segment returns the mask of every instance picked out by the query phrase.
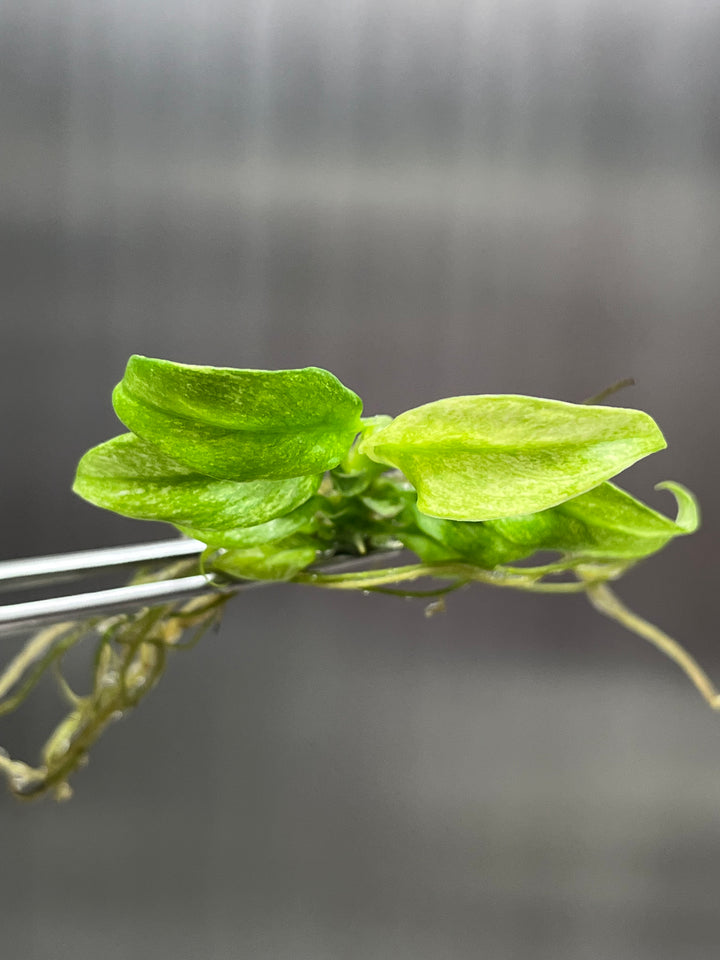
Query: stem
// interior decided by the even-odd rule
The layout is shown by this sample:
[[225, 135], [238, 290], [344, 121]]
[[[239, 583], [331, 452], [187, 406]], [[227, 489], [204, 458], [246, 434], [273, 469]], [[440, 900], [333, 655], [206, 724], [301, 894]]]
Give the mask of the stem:
[[[0, 676], [0, 695], [19, 685], [14, 695], [0, 700], [0, 714], [12, 710], [20, 703], [50, 665], [57, 662], [67, 649], [83, 637], [97, 630], [101, 633], [94, 659], [92, 691], [86, 696], [74, 696], [60, 674], [61, 688], [71, 701], [71, 710], [55, 727], [44, 747], [41, 765], [34, 767], [10, 758], [0, 748], [0, 774], [4, 774], [13, 793], [20, 799], [30, 799], [54, 789], [58, 799], [65, 799], [71, 792], [67, 779], [84, 761], [90, 748], [114, 718], [133, 707], [154, 687], [164, 670], [167, 651], [191, 644], [201, 633], [215, 622], [229, 595], [214, 592], [191, 600], [176, 610], [172, 604], [142, 609], [134, 614], [124, 614], [104, 620], [97, 617], [81, 623], [66, 623], [45, 629], [31, 639]], [[185, 644], [180, 643], [183, 632], [194, 627], [194, 636]]]
[[620, 380], [610, 385], [602, 390], [598, 393], [582, 401], [583, 404], [592, 405], [601, 404], [606, 398], [627, 387], [634, 386], [636, 382], [631, 376]]
[[59, 637], [66, 633], [73, 624], [69, 623], [61, 623], [52, 626], [42, 631], [32, 638], [11, 661], [0, 676], [0, 699], [5, 696], [20, 679], [31, 665], [46, 653]]
[[536, 581], [537, 573], [528, 576], [521, 572], [522, 568], [511, 571], [501, 567], [489, 570], [461, 562], [446, 561], [446, 562], [413, 564], [397, 567], [343, 574], [300, 573], [293, 578], [294, 582], [313, 585], [331, 589], [354, 590], [368, 590], [397, 583], [412, 581], [427, 577], [455, 580], [466, 582], [475, 581], [495, 586], [508, 587], [541, 593], [573, 593], [582, 592], [587, 588], [584, 582], [541, 583]]
[[720, 711], [720, 695], [707, 675], [694, 658], [676, 641], [659, 628], [628, 609], [605, 583], [590, 583], [585, 587], [589, 601], [599, 612], [619, 623], [627, 629], [648, 641], [679, 666], [713, 710]]
[[[89, 624], [62, 623], [48, 628], [39, 633], [17, 654], [0, 675], [0, 716], [13, 711], [21, 704], [42, 677], [49, 666], [58, 661], [69, 648], [82, 639], [89, 628]], [[24, 676], [24, 681], [11, 696], [6, 695]]]
[[434, 589], [424, 590], [414, 590], [394, 589], [390, 587], [377, 586], [363, 588], [370, 592], [407, 598], [429, 599], [442, 597], [463, 587], [468, 584], [468, 580], [458, 580], [446, 586]]
[[434, 576], [449, 579], [470, 579], [467, 572], [475, 569], [459, 563], [435, 564], [425, 564], [421, 563], [389, 568], [348, 573], [329, 574], [311, 573], [299, 573], [293, 580], [297, 582], [333, 589], [367, 589]]

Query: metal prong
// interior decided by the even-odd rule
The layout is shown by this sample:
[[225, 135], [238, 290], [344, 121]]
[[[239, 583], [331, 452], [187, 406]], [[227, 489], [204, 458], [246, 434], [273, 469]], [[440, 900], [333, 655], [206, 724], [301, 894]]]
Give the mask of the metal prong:
[[133, 584], [121, 587], [69, 596], [55, 597], [40, 600], [0, 606], [0, 631], [14, 626], [33, 627], [45, 621], [61, 619], [66, 616], [70, 619], [84, 618], [93, 614], [118, 610], [122, 608], [188, 598], [211, 590], [216, 578], [210, 574], [147, 583]]
[[196, 555], [206, 548], [204, 544], [196, 539], [177, 539], [132, 545], [88, 550], [70, 553], [20, 559], [0, 562], [0, 591], [51, 584], [75, 579], [113, 568], [174, 559]]
[[[218, 589], [219, 578], [210, 573], [159, 581], [127, 585], [116, 588], [0, 606], [0, 634], [20, 628], [34, 627], [44, 622], [63, 619], [76, 620], [85, 618], [92, 614], [115, 611], [127, 607], [180, 600]], [[121, 564], [197, 554], [206, 546], [199, 541], [177, 540], [107, 550], [87, 551], [81, 553], [39, 558], [35, 561], [41, 570], [44, 564], [58, 560], [67, 561], [66, 568], [74, 575], [80, 575], [81, 569], [70, 558], [104, 555], [105, 562], [99, 567], [96, 563], [89, 563], [83, 572], [90, 572], [118, 565], [110, 557], [120, 551]], [[362, 567], [382, 556], [386, 560], [400, 556], [402, 551], [394, 547], [380, 549], [361, 557], [334, 556], [308, 569], [320, 572], [337, 572]], [[270, 580], [242, 580], [222, 583], [222, 589], [232, 593], [254, 587], [278, 583]], [[17, 564], [32, 564], [33, 560], [7, 562], [8, 567]], [[176, 553], [169, 553], [168, 549], [178, 548]]]

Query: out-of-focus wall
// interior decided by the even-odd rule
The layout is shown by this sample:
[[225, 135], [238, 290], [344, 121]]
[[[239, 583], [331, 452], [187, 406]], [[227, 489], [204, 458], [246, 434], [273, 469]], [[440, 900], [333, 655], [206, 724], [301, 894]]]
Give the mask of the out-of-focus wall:
[[[650, 410], [665, 430], [670, 449], [629, 471], [626, 485], [660, 508], [670, 504], [650, 488], [662, 478], [682, 480], [702, 497], [705, 529], [637, 570], [623, 594], [720, 668], [717, 654], [717, 534], [720, 176], [720, 8], [701, 2], [383, 0], [202, 0], [6, 0], [0, 6], [0, 410], [0, 557], [10, 557], [164, 536], [164, 529], [103, 515], [69, 493], [74, 465], [84, 449], [120, 431], [108, 398], [129, 353], [246, 367], [326, 366], [364, 397], [368, 412], [395, 412], [450, 393], [517, 392], [578, 400], [627, 375], [639, 383], [619, 401]], [[432, 621], [393, 599], [311, 596], [288, 586], [234, 604], [220, 634], [180, 659], [144, 709], [101, 742], [70, 806], [16, 808], [4, 801], [0, 925], [14, 955], [34, 960], [92, 957], [325, 958], [705, 960], [717, 950], [719, 722], [669, 666], [576, 601], [465, 592]], [[23, 743], [39, 739], [42, 709], [10, 732]]]

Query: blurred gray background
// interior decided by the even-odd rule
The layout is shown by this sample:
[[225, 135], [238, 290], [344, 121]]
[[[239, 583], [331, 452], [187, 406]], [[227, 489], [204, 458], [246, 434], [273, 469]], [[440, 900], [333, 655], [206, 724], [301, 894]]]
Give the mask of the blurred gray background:
[[[4, 0], [0, 3], [1, 559], [166, 536], [165, 529], [105, 515], [70, 494], [74, 465], [86, 448], [120, 431], [109, 398], [129, 353], [244, 367], [326, 366], [365, 398], [367, 413], [394, 412], [449, 394], [511, 391], [578, 401], [625, 375], [639, 382], [617, 401], [651, 411], [665, 431], [670, 448], [626, 473], [625, 485], [660, 509], [672, 505], [652, 484], [676, 478], [697, 491], [704, 507], [704, 529], [637, 569], [619, 589], [626, 599], [689, 645], [718, 677], [717, 507], [720, 187], [720, 7], [700, 0], [256, 0]], [[720, 722], [672, 665], [573, 598], [527, 597], [478, 588], [452, 597], [445, 616], [426, 620], [420, 607], [390, 598], [317, 594], [290, 586], [253, 592], [232, 603], [220, 632], [174, 660], [154, 696], [99, 743], [70, 803], [21, 806], [0, 798], [0, 937], [7, 955], [29, 960], [132, 957], [183, 960], [709, 960], [720, 947]], [[45, 706], [37, 703], [0, 727], [0, 740], [32, 758], [45, 732]]]

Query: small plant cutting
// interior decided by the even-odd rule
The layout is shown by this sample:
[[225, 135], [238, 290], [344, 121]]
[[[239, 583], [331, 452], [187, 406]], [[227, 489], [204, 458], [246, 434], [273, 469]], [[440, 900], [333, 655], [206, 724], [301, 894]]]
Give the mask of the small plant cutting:
[[[218, 619], [238, 582], [289, 581], [333, 590], [356, 590], [425, 598], [427, 614], [441, 610], [446, 594], [475, 583], [539, 593], [583, 593], [596, 609], [655, 645], [685, 672], [711, 707], [720, 710], [720, 696], [696, 661], [672, 637], [628, 609], [608, 585], [673, 539], [699, 528], [698, 506], [692, 494], [677, 482], [657, 484], [676, 500], [675, 519], [661, 514], [609, 481], [617, 474], [667, 444], [654, 420], [642, 411], [601, 405], [602, 396], [584, 404], [514, 395], [461, 396], [437, 400], [395, 416], [362, 416], [362, 400], [328, 371], [317, 368], [270, 371], [196, 366], [133, 356], [113, 394], [114, 409], [128, 431], [88, 451], [79, 462], [73, 490], [91, 503], [128, 517], [167, 522], [207, 546], [201, 557], [137, 575], [139, 580], [212, 573], [207, 592], [189, 602], [157, 605], [132, 612], [55, 625], [34, 635], [0, 675], [0, 715], [18, 707], [50, 667], [70, 708], [47, 740], [37, 767], [0, 753], [0, 767], [17, 797], [32, 797], [52, 789], [59, 798], [69, 795], [68, 777], [86, 762], [88, 750], [110, 722], [136, 705], [161, 676], [169, 652], [191, 644]], [[71, 690], [61, 671], [63, 655], [83, 638], [93, 638], [95, 650], [89, 693]], [[352, 572], [326, 569], [329, 559], [367, 556], [369, 568]], [[388, 550], [413, 553], [404, 564], [376, 565]], [[549, 552], [552, 560], [532, 563], [534, 555]]]

